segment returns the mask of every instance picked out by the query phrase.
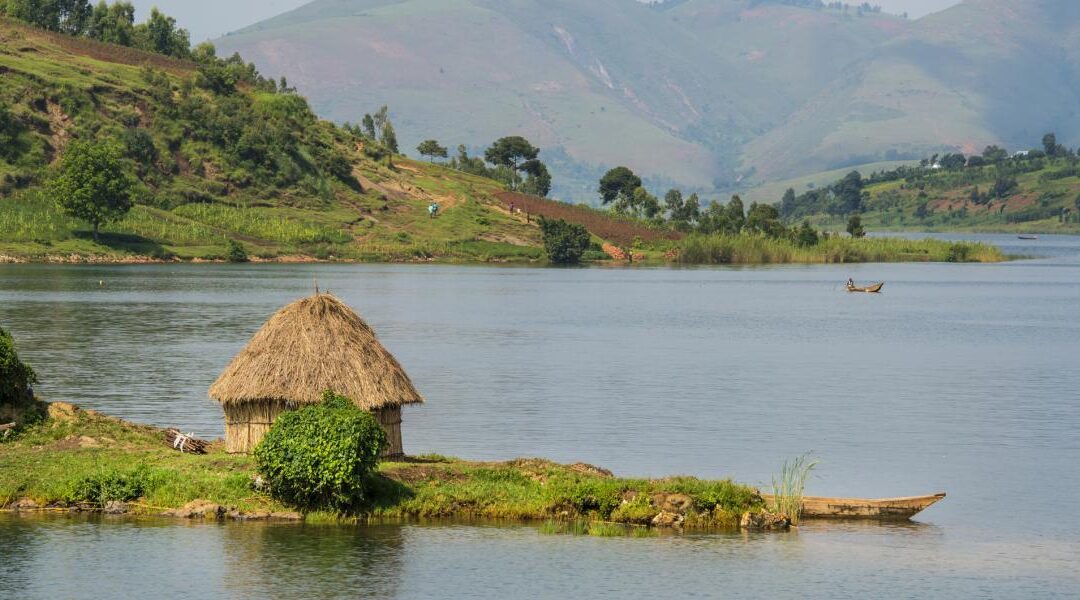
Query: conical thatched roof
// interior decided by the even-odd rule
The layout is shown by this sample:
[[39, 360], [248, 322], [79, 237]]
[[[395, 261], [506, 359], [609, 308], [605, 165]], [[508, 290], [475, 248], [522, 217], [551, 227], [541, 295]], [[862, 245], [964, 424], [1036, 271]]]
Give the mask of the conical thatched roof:
[[327, 388], [349, 397], [362, 409], [372, 411], [385, 407], [424, 402], [397, 361], [378, 341], [372, 329], [349, 307], [331, 294], [318, 294], [290, 304], [276, 313], [263, 325], [250, 342], [231, 362], [209, 390], [210, 397], [226, 405], [257, 401], [281, 401], [299, 405], [318, 403]]

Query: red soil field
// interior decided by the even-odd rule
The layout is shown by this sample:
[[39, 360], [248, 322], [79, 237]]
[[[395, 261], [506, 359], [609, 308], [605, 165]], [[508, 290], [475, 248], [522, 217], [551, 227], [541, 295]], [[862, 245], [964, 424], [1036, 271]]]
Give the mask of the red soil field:
[[598, 237], [625, 246], [631, 245], [636, 237], [643, 241], [678, 240], [684, 236], [679, 232], [654, 229], [635, 223], [621, 220], [613, 216], [609, 216], [597, 210], [514, 192], [500, 192], [495, 196], [508, 207], [512, 203], [515, 208], [535, 216], [542, 216], [552, 219], [560, 219], [585, 226], [588, 231]]

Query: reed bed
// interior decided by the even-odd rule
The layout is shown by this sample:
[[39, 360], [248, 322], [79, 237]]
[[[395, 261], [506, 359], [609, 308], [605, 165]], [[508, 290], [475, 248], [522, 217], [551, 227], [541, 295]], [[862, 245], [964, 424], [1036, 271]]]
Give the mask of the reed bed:
[[988, 244], [972, 242], [952, 242], [931, 239], [911, 240], [896, 238], [865, 238], [829, 237], [812, 246], [802, 247], [789, 240], [746, 234], [689, 235], [681, 244], [677, 261], [684, 264], [754, 264], [785, 263], [849, 263], [872, 262], [996, 262], [1006, 260], [1005, 255], [997, 248]]

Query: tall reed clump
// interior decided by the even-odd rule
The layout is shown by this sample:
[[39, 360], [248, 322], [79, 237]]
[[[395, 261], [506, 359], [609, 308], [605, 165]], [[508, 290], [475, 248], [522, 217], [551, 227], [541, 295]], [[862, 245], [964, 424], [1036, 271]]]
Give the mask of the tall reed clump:
[[786, 515], [795, 526], [799, 523], [805, 484], [811, 472], [820, 462], [811, 458], [808, 452], [791, 461], [785, 461], [782, 465], [779, 475], [773, 477], [772, 484], [773, 500], [771, 508], [774, 512]]

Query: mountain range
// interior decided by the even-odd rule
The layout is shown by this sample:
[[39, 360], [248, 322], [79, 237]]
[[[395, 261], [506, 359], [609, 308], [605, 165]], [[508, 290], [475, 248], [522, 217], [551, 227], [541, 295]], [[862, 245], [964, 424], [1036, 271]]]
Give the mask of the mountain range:
[[978, 152], [989, 143], [1024, 149], [1052, 129], [1065, 144], [1080, 142], [1080, 4], [1072, 0], [971, 0], [914, 21], [869, 7], [829, 6], [815, 0], [675, 0], [651, 5], [627, 0], [318, 0], [215, 41], [220, 54], [238, 51], [267, 74], [286, 76], [326, 119], [354, 122], [386, 103], [406, 150], [427, 137], [476, 151], [502, 135], [522, 134], [541, 147], [556, 180], [553, 195], [577, 201], [595, 201], [595, 182], [608, 166], [629, 165], [655, 187], [674, 185], [705, 192], [727, 192], [819, 172], [887, 160], [909, 160], [944, 151]]

